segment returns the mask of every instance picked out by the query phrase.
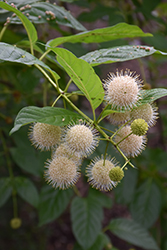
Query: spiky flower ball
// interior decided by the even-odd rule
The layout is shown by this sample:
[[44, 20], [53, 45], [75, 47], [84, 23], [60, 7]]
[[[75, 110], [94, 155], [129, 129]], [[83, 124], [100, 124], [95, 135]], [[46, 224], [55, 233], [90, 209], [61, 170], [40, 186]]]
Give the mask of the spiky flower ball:
[[108, 117], [108, 118], [111, 124], [118, 125], [122, 124], [128, 121], [129, 119], [130, 121], [130, 113], [131, 112], [127, 111], [123, 113], [121, 112], [119, 112], [115, 113], [117, 112], [111, 113]]
[[113, 168], [112, 168], [109, 173], [109, 176], [112, 181], [117, 182], [121, 181], [123, 179], [124, 175], [124, 171], [118, 166], [117, 166]]
[[17, 229], [21, 226], [22, 222], [20, 218], [13, 218], [10, 220], [10, 224], [11, 228], [16, 229]]
[[139, 118], [143, 119], [147, 122], [149, 126], [153, 126], [156, 122], [156, 120], [158, 117], [157, 107], [153, 104], [145, 103], [147, 104], [143, 104], [143, 105], [136, 108], [131, 111], [131, 114], [130, 114], [133, 119], [137, 119]]
[[[145, 147], [146, 142], [146, 138], [145, 135], [141, 136], [140, 136], [133, 134], [129, 135], [131, 132], [132, 134], [131, 128], [130, 126], [126, 126], [122, 128], [121, 129], [116, 135], [114, 140], [115, 140], [116, 143], [118, 143], [118, 145], [122, 152], [128, 157], [134, 157], [140, 154]], [[129, 137], [126, 137], [127, 136]]]
[[78, 152], [84, 156], [90, 155], [95, 149], [97, 147], [99, 140], [98, 133], [91, 125], [85, 124], [77, 124], [68, 127], [66, 133], [64, 137], [64, 141], [67, 147], [73, 152]]
[[88, 178], [88, 182], [94, 187], [102, 191], [109, 191], [118, 184], [117, 183], [117, 182], [112, 181], [109, 176], [109, 173], [111, 169], [115, 168], [115, 166], [114, 159], [110, 159], [110, 157], [108, 157], [104, 162], [103, 155], [100, 159], [100, 157], [97, 157], [91, 161], [91, 163], [87, 166], [86, 173], [86, 174]]
[[139, 99], [140, 94], [139, 93], [142, 81], [137, 78], [140, 77], [133, 72], [129, 72], [131, 71], [127, 69], [123, 75], [123, 71], [115, 73], [117, 74], [109, 73], [108, 77], [104, 82], [104, 87], [106, 91], [106, 93], [105, 97], [107, 101], [112, 106], [110, 107], [120, 109], [124, 109], [126, 110], [131, 108], [136, 105], [136, 104]]
[[68, 147], [67, 147], [65, 143], [63, 143], [59, 145], [56, 150], [54, 154], [53, 153], [53, 158], [60, 156], [64, 156], [70, 159], [75, 162], [78, 167], [80, 165], [82, 161], [82, 157], [80, 153], [76, 152], [71, 152]]
[[131, 130], [133, 134], [140, 136], [145, 135], [148, 129], [148, 125], [146, 121], [143, 119], [135, 119], [131, 124]]
[[80, 175], [80, 174], [76, 165], [75, 162], [68, 158], [63, 156], [59, 156], [51, 160], [50, 160], [47, 162], [45, 167], [47, 168], [45, 175], [46, 179], [53, 187], [63, 189], [69, 188], [69, 187], [74, 185], [77, 181]]
[[42, 123], [34, 123], [32, 127], [30, 129], [29, 137], [33, 145], [38, 148], [42, 150], [48, 150], [52, 148], [53, 148], [60, 143], [61, 133], [62, 132], [61, 127], [48, 124]]

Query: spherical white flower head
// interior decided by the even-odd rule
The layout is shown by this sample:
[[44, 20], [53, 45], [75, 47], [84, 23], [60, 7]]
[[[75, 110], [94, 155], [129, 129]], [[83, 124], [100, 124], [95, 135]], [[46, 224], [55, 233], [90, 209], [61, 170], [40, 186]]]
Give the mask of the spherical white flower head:
[[66, 157], [62, 156], [58, 156], [51, 161], [48, 161], [46, 167], [47, 169], [45, 173], [46, 180], [50, 183], [53, 187], [63, 189], [69, 188], [71, 186], [75, 185], [80, 175], [80, 174], [76, 165], [74, 162]]
[[145, 135], [141, 136], [136, 135], [132, 134], [122, 141], [121, 140], [125, 137], [131, 133], [131, 129], [130, 126], [125, 126], [116, 134], [115, 138], [115, 142], [120, 144], [118, 144], [118, 145], [122, 152], [128, 157], [134, 157], [140, 154], [145, 147], [146, 142], [146, 138]]
[[59, 145], [56, 150], [53, 156], [53, 158], [60, 156], [64, 156], [68, 158], [69, 159], [70, 159], [75, 162], [77, 166], [81, 165], [82, 159], [82, 157], [80, 153], [76, 152], [71, 152], [68, 147], [67, 147], [65, 143], [63, 143]]
[[108, 118], [111, 124], [115, 125], [119, 125], [124, 123], [128, 121], [129, 119], [130, 121], [130, 113], [131, 112], [127, 111], [123, 113], [122, 112], [118, 112], [112, 113], [108, 116]]
[[158, 119], [158, 114], [157, 110], [158, 108], [154, 105], [152, 105], [148, 103], [144, 104], [143, 105], [138, 107], [133, 110], [132, 110], [130, 114], [133, 119], [139, 119], [139, 118], [143, 119], [147, 122], [149, 126], [153, 126], [156, 122], [157, 117]]
[[91, 154], [95, 149], [97, 146], [99, 141], [98, 138], [98, 132], [92, 127], [88, 125], [82, 124], [76, 124], [78, 125], [69, 126], [67, 129], [65, 137], [64, 135], [64, 140], [66, 144], [67, 147], [73, 152], [78, 152], [82, 154], [82, 156], [86, 156]]
[[87, 167], [86, 171], [88, 178], [88, 182], [94, 187], [102, 191], [109, 191], [118, 184], [117, 183], [110, 180], [109, 174], [110, 170], [115, 167], [115, 165], [113, 159], [107, 158], [104, 163], [104, 161], [103, 157], [101, 158], [98, 157], [91, 161], [91, 162]]
[[29, 136], [34, 146], [42, 150], [48, 150], [52, 148], [53, 148], [60, 143], [61, 133], [62, 131], [60, 127], [43, 123], [35, 123], [31, 128]]
[[105, 81], [105, 82], [104, 86], [106, 90], [106, 94], [105, 97], [107, 101], [112, 106], [110, 107], [120, 109], [124, 109], [126, 110], [131, 108], [136, 105], [136, 104], [139, 99], [140, 94], [139, 93], [140, 88], [141, 84], [142, 81], [138, 79], [139, 76], [129, 70], [127, 70], [123, 75], [123, 71], [115, 73], [117, 74], [109, 73], [108, 77]]

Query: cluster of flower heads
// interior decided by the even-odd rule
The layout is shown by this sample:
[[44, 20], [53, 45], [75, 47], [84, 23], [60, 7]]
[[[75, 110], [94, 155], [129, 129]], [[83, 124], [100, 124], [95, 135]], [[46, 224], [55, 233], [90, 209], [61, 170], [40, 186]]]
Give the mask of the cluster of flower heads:
[[30, 130], [29, 137], [33, 145], [37, 148], [43, 150], [52, 150], [52, 158], [46, 162], [46, 169], [45, 174], [46, 180], [56, 188], [65, 189], [72, 186], [76, 183], [80, 176], [80, 167], [83, 159], [89, 155], [95, 150], [98, 145], [99, 141], [99, 136], [97, 130], [93, 128], [90, 124], [79, 120], [78, 124], [71, 124], [64, 128], [57, 126], [47, 124], [43, 123], [35, 123], [31, 126]]
[[[75, 124], [71, 124], [63, 128], [58, 126], [41, 123], [34, 123], [31, 127], [29, 136], [32, 143], [35, 147], [41, 150], [52, 150], [52, 155], [51, 159], [47, 160], [46, 165], [45, 178], [55, 188], [65, 189], [75, 185], [80, 176], [80, 169], [83, 159], [91, 155], [98, 145], [100, 137], [97, 130], [90, 124], [80, 120]], [[113, 134], [115, 144], [123, 153], [128, 158], [138, 156], [145, 147], [147, 139], [145, 134], [149, 128], [155, 124], [158, 115], [156, 105], [147, 103], [142, 104], [140, 91], [142, 87], [142, 82], [134, 73], [127, 70], [123, 75], [123, 71], [115, 75], [110, 73], [104, 84], [106, 104], [111, 106], [112, 112], [108, 117], [111, 124], [117, 125], [118, 127], [117, 131]], [[104, 191], [108, 191], [117, 186], [124, 176], [123, 166], [122, 169], [115, 159], [116, 158], [106, 155], [99, 157], [95, 157], [86, 168], [86, 175], [88, 178], [88, 182], [95, 188]]]
[[105, 94], [105, 99], [108, 105], [111, 105], [111, 109], [115, 111], [111, 113], [108, 117], [109, 121], [111, 124], [119, 126], [118, 132], [115, 135], [114, 139], [115, 143], [119, 146], [120, 150], [128, 157], [134, 157], [140, 154], [145, 147], [147, 140], [145, 135], [148, 129], [154, 125], [158, 116], [157, 108], [154, 103], [142, 103], [141, 88], [142, 90], [142, 82], [139, 78], [139, 76], [127, 69], [123, 74], [123, 71], [114, 74], [110, 73], [108, 77], [104, 82]]

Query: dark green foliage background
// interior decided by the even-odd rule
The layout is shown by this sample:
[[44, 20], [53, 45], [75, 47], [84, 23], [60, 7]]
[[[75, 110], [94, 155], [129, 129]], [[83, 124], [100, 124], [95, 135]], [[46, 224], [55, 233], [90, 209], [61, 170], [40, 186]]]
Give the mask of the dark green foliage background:
[[[44, 250], [100, 250], [104, 249], [113, 250], [127, 250], [133, 247], [137, 249], [160, 250], [167, 250], [167, 220], [166, 216], [167, 206], [167, 99], [162, 97], [166, 95], [166, 90], [160, 88], [167, 88], [167, 55], [167, 30], [166, 26], [167, 16], [167, 3], [160, 0], [153, 1], [149, 0], [118, 1], [102, 0], [82, 0], [56, 1], [58, 5], [53, 5], [53, 1], [49, 2], [30, 0], [26, 4], [32, 4], [32, 8], [25, 11], [26, 18], [19, 10], [14, 10], [17, 15], [2, 36], [0, 47], [0, 164], [0, 245], [2, 250], [33, 250], [37, 249]], [[91, 108], [95, 109], [100, 105], [103, 95], [100, 85], [100, 79], [106, 78], [108, 72], [129, 68], [138, 73], [150, 89], [144, 97], [144, 101], [148, 102], [151, 96], [156, 100], [159, 108], [159, 119], [156, 126], [152, 128], [148, 134], [148, 147], [139, 157], [134, 159], [133, 163], [138, 169], [129, 168], [122, 182], [113, 190], [106, 194], [88, 187], [84, 174], [84, 168], [94, 156], [104, 154], [105, 143], [101, 142], [95, 153], [83, 163], [82, 170], [83, 175], [77, 186], [81, 196], [72, 189], [66, 190], [55, 190], [46, 184], [43, 177], [44, 163], [50, 156], [50, 152], [40, 152], [33, 148], [27, 136], [29, 126], [21, 127], [35, 121], [66, 125], [71, 119], [76, 120], [81, 116], [75, 113], [67, 103], [67, 111], [62, 113], [63, 103], [60, 99], [55, 110], [42, 106], [49, 106], [55, 101], [55, 91], [38, 69], [32, 65], [36, 64], [42, 66], [57, 81], [62, 89], [66, 86], [68, 79], [63, 67], [75, 82], [80, 91], [75, 86], [70, 90], [79, 94], [79, 99], [73, 102], [91, 118]], [[17, 197], [18, 215], [22, 220], [22, 227], [14, 231], [10, 226], [10, 221], [13, 217], [13, 209], [12, 194]], [[4, 2], [0, 0], [0, 30], [2, 30], [7, 17], [12, 15], [13, 8], [6, 6]], [[51, 10], [57, 16], [56, 21], [46, 19], [45, 10]], [[123, 162], [112, 146], [108, 146], [108, 154], [115, 155], [118, 161]], [[90, 89], [97, 84], [95, 96], [99, 95], [97, 100], [90, 93]], [[38, 59], [47, 50], [52, 50], [42, 62]], [[81, 65], [85, 70], [83, 80], [78, 78]], [[14, 2], [19, 8], [25, 5], [24, 1], [8, 1], [9, 3]], [[80, 63], [79, 58], [83, 59], [92, 66], [97, 74], [84, 62]], [[73, 53], [73, 55], [65, 50], [53, 47], [60, 45]], [[91, 71], [92, 77], [90, 86], [87, 77]], [[136, 48], [139, 44], [144, 45], [144, 49]], [[20, 118], [14, 123], [17, 113]], [[85, 104], [86, 97], [91, 104]], [[103, 116], [107, 116], [109, 111], [107, 109]], [[105, 127], [109, 127], [108, 123], [103, 122]], [[34, 46], [34, 55], [30, 54]], [[13, 186], [17, 192], [13, 194]], [[11, 129], [14, 133], [9, 136]], [[68, 57], [70, 61], [62, 59]], [[69, 68], [70, 63], [74, 66]], [[66, 119], [64, 124], [62, 118]], [[32, 26], [27, 17], [33, 24]]]

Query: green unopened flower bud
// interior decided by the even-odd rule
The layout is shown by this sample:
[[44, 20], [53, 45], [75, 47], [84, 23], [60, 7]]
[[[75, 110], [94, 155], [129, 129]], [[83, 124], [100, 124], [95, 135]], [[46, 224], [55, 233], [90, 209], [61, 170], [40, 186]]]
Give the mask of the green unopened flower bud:
[[112, 168], [109, 173], [109, 176], [111, 180], [117, 182], [122, 180], [124, 176], [124, 172], [119, 166], [115, 166], [117, 167]]
[[140, 136], [145, 135], [148, 129], [148, 125], [146, 121], [143, 119], [135, 119], [131, 124], [131, 130], [133, 134]]
[[17, 229], [21, 226], [22, 222], [20, 218], [14, 218], [10, 220], [10, 224], [11, 228], [16, 229]]

